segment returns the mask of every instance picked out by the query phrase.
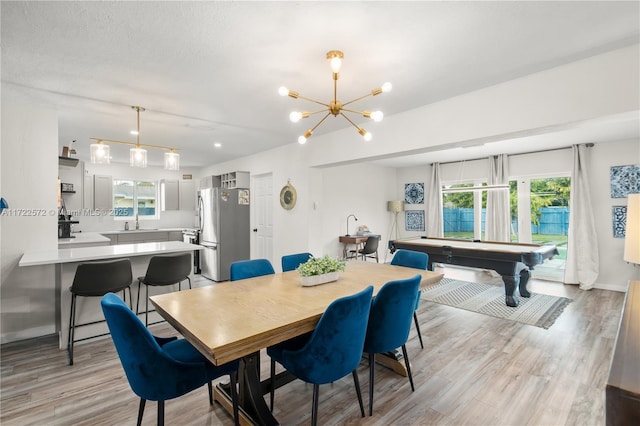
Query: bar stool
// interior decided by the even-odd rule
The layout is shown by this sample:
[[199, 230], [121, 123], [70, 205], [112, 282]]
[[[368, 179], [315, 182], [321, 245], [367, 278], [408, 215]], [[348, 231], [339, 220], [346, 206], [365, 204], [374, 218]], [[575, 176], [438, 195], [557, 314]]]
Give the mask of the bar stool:
[[[131, 300], [131, 291], [130, 286], [132, 282], [132, 273], [131, 264], [129, 259], [118, 259], [114, 260], [88, 262], [79, 264], [76, 270], [73, 283], [69, 289], [72, 295], [69, 326], [68, 345], [69, 361], [69, 365], [73, 365], [73, 349], [75, 328], [78, 327], [104, 322], [104, 320], [97, 321], [81, 324], [75, 324], [76, 307], [76, 297], [101, 297], [109, 293], [116, 293], [122, 291], [124, 300], [126, 301], [126, 295], [125, 290], [129, 288], [129, 296]], [[86, 340], [87, 338], [76, 340], [79, 341]], [[101, 335], [106, 335], [110, 333], [105, 333]]]
[[153, 256], [150, 260], [145, 277], [138, 277], [138, 295], [136, 305], [136, 316], [139, 312], [140, 288], [144, 283], [146, 288], [145, 307], [145, 326], [148, 326], [148, 311], [149, 313], [148, 302], [149, 286], [167, 286], [177, 284], [180, 291], [181, 289], [181, 282], [186, 279], [189, 283], [189, 288], [191, 289], [191, 281], [189, 275], [191, 271], [191, 252], [162, 255]]

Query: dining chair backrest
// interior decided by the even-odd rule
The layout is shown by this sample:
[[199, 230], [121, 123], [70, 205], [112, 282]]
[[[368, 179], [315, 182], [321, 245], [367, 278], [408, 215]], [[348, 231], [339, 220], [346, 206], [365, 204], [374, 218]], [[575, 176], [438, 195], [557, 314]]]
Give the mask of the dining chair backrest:
[[254, 259], [250, 260], [246, 260], [233, 262], [230, 266], [230, 281], [233, 281], [262, 276], [266, 275], [275, 274], [275, 271], [272, 265], [268, 259]]
[[394, 265], [407, 267], [424, 270], [427, 270], [429, 257], [427, 253], [420, 252], [409, 250], [398, 249], [395, 253], [393, 258], [391, 261], [391, 265]]
[[408, 338], [411, 326], [417, 295], [422, 278], [419, 274], [411, 278], [391, 281], [385, 283], [374, 299], [372, 303], [364, 348], [364, 352], [371, 353], [382, 353], [396, 349], [404, 345]]
[[287, 370], [300, 379], [309, 383], [324, 384], [333, 382], [351, 373], [360, 364], [374, 287], [370, 286], [358, 293], [335, 300], [327, 308], [320, 319], [306, 344], [294, 354], [295, 362], [285, 363]]
[[157, 286], [171, 285], [182, 281], [189, 277], [191, 270], [191, 252], [184, 253], [156, 255], [150, 259], [145, 276], [143, 280], [145, 284]]
[[300, 264], [304, 263], [314, 256], [310, 253], [306, 252], [307, 253], [300, 253], [282, 256], [281, 263], [282, 261], [282, 271], [285, 272], [297, 269]]
[[148, 400], [157, 401], [172, 399], [184, 394], [188, 391], [201, 386], [206, 382], [202, 379], [207, 377], [205, 363], [190, 364], [178, 362], [165, 353], [156, 340], [142, 322], [122, 300], [111, 292], [102, 298], [101, 306], [120, 360], [132, 390], [141, 398]]
[[115, 260], [96, 261], [78, 264], [70, 291], [74, 294], [79, 296], [90, 297], [102, 296], [110, 292], [118, 292], [130, 286], [132, 282], [132, 271], [131, 264], [129, 259], [119, 259]]

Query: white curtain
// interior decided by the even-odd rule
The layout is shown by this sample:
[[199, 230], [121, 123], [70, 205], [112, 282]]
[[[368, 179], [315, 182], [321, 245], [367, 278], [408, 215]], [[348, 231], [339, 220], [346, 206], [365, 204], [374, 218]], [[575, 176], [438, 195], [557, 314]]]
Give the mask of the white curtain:
[[[485, 226], [485, 239], [491, 241], [510, 242], [511, 238], [510, 232], [511, 228], [510, 201], [509, 190], [505, 189], [487, 190], [487, 196]], [[499, 154], [501, 155], [489, 157], [490, 170], [489, 171], [489, 185], [501, 185], [509, 183], [508, 164], [508, 157], [503, 154]]]
[[564, 283], [569, 284], [579, 284], [580, 288], [586, 290], [591, 289], [596, 280], [599, 273], [599, 264], [598, 243], [589, 188], [588, 167], [588, 148], [584, 145], [573, 145], [573, 161], [569, 207], [570, 214], [569, 218], [568, 241], [566, 265]]
[[431, 167], [431, 177], [429, 187], [427, 194], [426, 207], [426, 236], [436, 238], [440, 238], [444, 237], [443, 224], [443, 212], [442, 197], [439, 167], [439, 163], [434, 163]]

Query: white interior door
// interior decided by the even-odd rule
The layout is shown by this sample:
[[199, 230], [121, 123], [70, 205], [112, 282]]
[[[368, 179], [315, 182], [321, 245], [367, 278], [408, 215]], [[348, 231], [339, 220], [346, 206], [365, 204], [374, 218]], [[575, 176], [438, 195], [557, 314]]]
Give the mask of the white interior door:
[[264, 258], [269, 259], [273, 264], [273, 189], [272, 174], [253, 176], [253, 204], [252, 208], [253, 216], [253, 245], [254, 249], [253, 258]]

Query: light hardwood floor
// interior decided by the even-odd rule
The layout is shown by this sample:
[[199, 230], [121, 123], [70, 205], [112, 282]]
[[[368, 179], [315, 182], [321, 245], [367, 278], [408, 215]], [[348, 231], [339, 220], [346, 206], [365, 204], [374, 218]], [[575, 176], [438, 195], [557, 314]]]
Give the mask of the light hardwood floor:
[[[320, 387], [319, 424], [331, 425], [604, 425], [604, 388], [623, 301], [623, 293], [598, 290], [582, 291], [573, 286], [534, 280], [530, 284], [531, 291], [568, 297], [574, 300], [550, 329], [546, 330], [424, 301], [418, 311], [425, 347], [421, 349], [413, 328], [407, 347], [413, 370], [416, 391], [412, 393], [408, 381], [381, 366], [376, 367], [374, 416], [361, 419], [351, 377]], [[74, 366], [68, 366], [66, 351], [58, 350], [55, 337], [43, 338], [7, 344], [1, 347], [1, 409], [0, 421], [1, 425], [135, 425], [138, 400], [130, 389], [110, 338], [76, 345]], [[232, 425], [232, 420], [219, 405], [209, 406], [206, 387], [166, 403], [166, 425]], [[295, 381], [276, 391], [274, 415], [285, 425], [310, 424], [312, 386]], [[446, 276], [470, 281], [487, 279], [486, 273], [454, 268], [442, 269]], [[368, 367], [364, 359], [358, 371], [365, 404], [368, 399]], [[149, 426], [156, 423], [156, 403], [149, 402], [143, 423]], [[152, 332], [158, 335], [176, 334], [169, 325], [160, 324], [152, 327]], [[269, 358], [262, 354], [262, 377], [268, 377]]]

